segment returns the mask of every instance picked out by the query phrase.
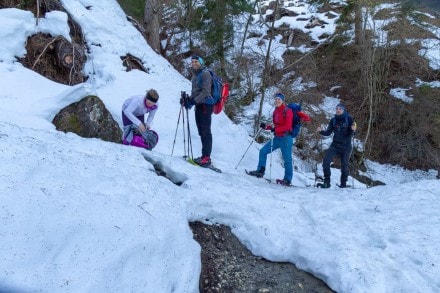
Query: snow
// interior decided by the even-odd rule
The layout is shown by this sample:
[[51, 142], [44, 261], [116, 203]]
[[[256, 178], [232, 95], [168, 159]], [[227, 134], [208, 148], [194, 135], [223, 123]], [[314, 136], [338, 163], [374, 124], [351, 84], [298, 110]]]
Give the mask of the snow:
[[404, 102], [408, 103], [412, 103], [413, 102], [413, 98], [410, 96], [408, 96], [406, 92], [411, 90], [412, 88], [405, 89], [403, 88], [394, 88], [390, 90], [390, 95]]
[[[252, 142], [243, 126], [235, 125], [223, 114], [213, 116], [213, 163], [223, 170], [222, 174], [190, 165], [181, 159], [183, 153], [182, 120], [178, 124], [180, 90], [190, 91], [190, 83], [149, 47], [138, 33], [127, 21], [116, 1], [61, 0], [63, 4], [81, 26], [90, 51], [86, 72], [90, 75], [88, 83], [75, 86], [57, 84], [33, 72], [14, 61], [16, 56], [24, 56], [26, 38], [39, 31], [51, 32], [54, 36], [66, 34], [66, 17], [61, 13], [50, 14], [38, 22], [27, 12], [14, 9], [0, 9], [0, 88], [0, 158], [2, 165], [0, 172], [0, 292], [42, 291], [47, 292], [197, 292], [200, 272], [200, 246], [194, 241], [187, 221], [199, 221], [229, 225], [236, 236], [255, 254], [270, 260], [290, 262], [322, 279], [336, 292], [440, 292], [440, 275], [440, 180], [434, 179], [436, 172], [410, 172], [398, 167], [372, 163], [374, 175], [388, 185], [368, 189], [350, 177], [355, 189], [339, 189], [335, 187], [325, 190], [305, 187], [313, 182], [313, 175], [300, 169], [294, 172], [294, 184], [299, 187], [285, 188], [244, 174], [244, 169], [256, 169], [259, 145]], [[89, 94], [96, 94], [101, 98], [117, 122], [121, 123], [121, 105], [130, 95], [142, 93], [153, 87], [160, 93], [160, 105], [153, 127], [160, 135], [158, 147], [150, 151], [56, 131], [51, 121], [59, 110]], [[151, 72], [124, 71], [120, 57], [128, 53], [140, 58]], [[190, 122], [194, 154], [198, 156], [201, 148], [193, 114], [190, 110]], [[279, 154], [274, 153], [271, 171], [272, 180], [283, 175]], [[162, 165], [174, 182], [184, 182], [179, 186], [156, 174], [153, 164]], [[333, 169], [332, 185], [338, 182], [339, 172]], [[328, 99], [331, 106], [337, 101]]]

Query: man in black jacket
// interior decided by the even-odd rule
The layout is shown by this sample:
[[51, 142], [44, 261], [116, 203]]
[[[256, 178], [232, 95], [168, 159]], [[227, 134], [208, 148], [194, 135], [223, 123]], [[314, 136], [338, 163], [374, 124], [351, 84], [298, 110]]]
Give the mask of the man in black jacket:
[[345, 188], [349, 173], [349, 160], [352, 149], [352, 145], [351, 141], [355, 131], [356, 131], [356, 124], [351, 116], [346, 112], [344, 105], [340, 103], [336, 107], [336, 114], [330, 121], [326, 130], [322, 130], [320, 126], [316, 129], [321, 135], [326, 136], [333, 134], [333, 140], [327, 151], [323, 163], [324, 181], [325, 182], [318, 187], [327, 188], [331, 187], [330, 180], [331, 174], [330, 165], [336, 155], [340, 156], [341, 162], [341, 175], [339, 188]]

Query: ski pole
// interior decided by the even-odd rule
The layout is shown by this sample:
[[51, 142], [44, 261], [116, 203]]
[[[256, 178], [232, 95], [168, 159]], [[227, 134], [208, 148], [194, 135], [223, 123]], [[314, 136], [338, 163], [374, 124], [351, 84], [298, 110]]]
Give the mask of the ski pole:
[[354, 172], [353, 167], [350, 167], [354, 165], [355, 164], [350, 164], [350, 160], [351, 161], [353, 160], [354, 163], [354, 157], [353, 159], [352, 156], [354, 152], [354, 140], [356, 133], [357, 128], [357, 124], [355, 120], [353, 123], [355, 127], [356, 130], [353, 132], [352, 141], [352, 149], [349, 158], [349, 170], [351, 174], [352, 180], [352, 188], [354, 188], [354, 178], [353, 174]]
[[244, 153], [239, 161], [236, 166], [235, 169], [237, 169], [239, 165], [245, 156], [251, 146], [257, 138], [259, 134], [262, 129], [263, 128], [259, 128], [259, 129], [256, 134], [253, 138], [251, 142]]
[[271, 143], [270, 152], [271, 150], [270, 155], [270, 159], [269, 174], [269, 178], [270, 182], [272, 182], [272, 178], [271, 174], [272, 168], [272, 158], [273, 148], [273, 144], [274, 134], [272, 134]]
[[181, 113], [182, 113], [182, 109], [180, 109], [179, 112], [177, 123], [175, 134], [174, 138], [173, 143], [172, 149], [171, 156], [173, 155], [176, 139], [179, 125], [180, 121]]
[[182, 104], [181, 108], [182, 114], [182, 124], [183, 140], [183, 144], [184, 154], [183, 158], [186, 159], [187, 159], [186, 144], [186, 138], [185, 117], [185, 113]]
[[351, 174], [352, 180], [352, 188], [354, 188], [354, 175], [353, 164], [350, 164], [350, 162], [352, 159], [352, 155], [354, 151], [354, 135], [352, 138], [352, 149], [349, 159], [349, 169]]
[[191, 160], [193, 160], [193, 156], [192, 145], [191, 136], [189, 120], [189, 114], [188, 108], [186, 108], [187, 122], [188, 141], [188, 156], [190, 156]]

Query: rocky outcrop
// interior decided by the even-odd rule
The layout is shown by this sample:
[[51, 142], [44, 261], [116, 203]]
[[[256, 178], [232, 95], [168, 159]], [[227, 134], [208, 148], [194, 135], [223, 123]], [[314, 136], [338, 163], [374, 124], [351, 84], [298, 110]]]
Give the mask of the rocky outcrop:
[[57, 130], [75, 133], [82, 137], [89, 138], [99, 138], [106, 141], [115, 142], [120, 142], [121, 140], [122, 132], [119, 126], [105, 106], [103, 102], [96, 96], [86, 96], [81, 100], [68, 106], [60, 111], [55, 117], [52, 122], [56, 127]]

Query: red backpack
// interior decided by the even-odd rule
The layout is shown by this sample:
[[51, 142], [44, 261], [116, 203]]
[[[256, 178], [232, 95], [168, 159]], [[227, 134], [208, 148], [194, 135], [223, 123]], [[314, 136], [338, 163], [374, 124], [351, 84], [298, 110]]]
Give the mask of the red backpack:
[[219, 99], [214, 105], [214, 106], [213, 110], [214, 114], [218, 114], [222, 111], [225, 104], [226, 103], [229, 96], [229, 84], [227, 83], [223, 83], [221, 91], [221, 95]]

